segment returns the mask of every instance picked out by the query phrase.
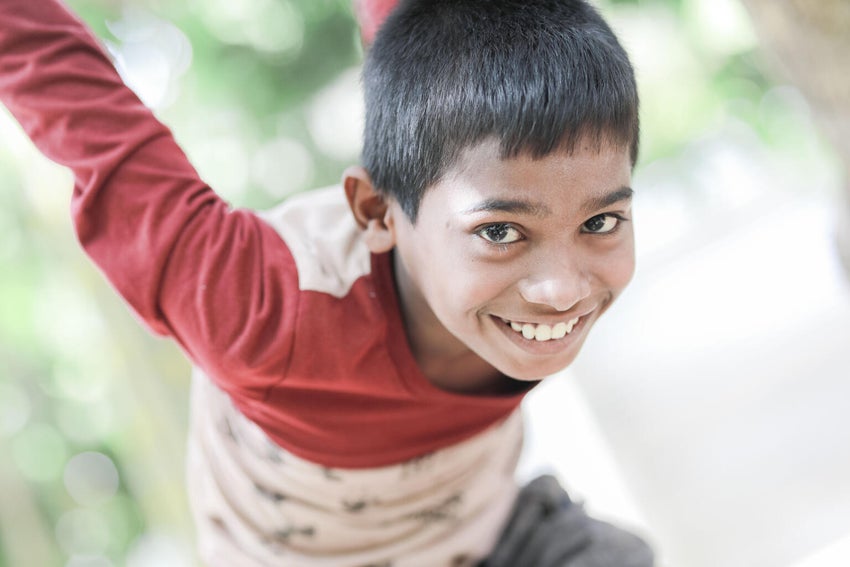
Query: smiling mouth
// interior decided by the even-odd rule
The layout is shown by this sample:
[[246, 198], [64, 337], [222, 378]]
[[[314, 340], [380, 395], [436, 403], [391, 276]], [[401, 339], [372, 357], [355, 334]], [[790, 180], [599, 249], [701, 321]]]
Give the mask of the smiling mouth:
[[561, 322], [551, 326], [546, 324], [523, 323], [502, 319], [512, 330], [521, 335], [526, 339], [542, 342], [561, 339], [570, 334], [580, 319], [580, 316], [567, 322]]

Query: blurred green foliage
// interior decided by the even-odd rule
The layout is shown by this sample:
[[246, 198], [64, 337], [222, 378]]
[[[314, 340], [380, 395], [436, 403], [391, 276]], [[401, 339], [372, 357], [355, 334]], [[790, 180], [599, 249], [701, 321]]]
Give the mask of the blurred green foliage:
[[[152, 338], [134, 319], [76, 247], [67, 213], [70, 175], [40, 157], [9, 118], [0, 115], [0, 323], [0, 453], [0, 565], [192, 565], [192, 533], [184, 492], [183, 461], [187, 411], [188, 364], [172, 344]], [[293, 191], [337, 182], [343, 167], [358, 159], [349, 131], [357, 124], [357, 82], [352, 71], [363, 58], [349, 0], [189, 0], [185, 2], [113, 0], [73, 0], [71, 6], [113, 50], [137, 69], [158, 90], [158, 114], [169, 125], [206, 180], [237, 206], [268, 207]], [[643, 99], [642, 166], [684, 155], [692, 140], [731, 120], [742, 122], [768, 147], [794, 146], [805, 126], [786, 98], [769, 96], [774, 85], [765, 78], [764, 64], [740, 7], [731, 0], [713, 3], [702, 0], [611, 0], [600, 5], [634, 58]], [[97, 453], [109, 459], [91, 459], [91, 475], [69, 481], [68, 464], [81, 454]], [[164, 43], [175, 46], [165, 67], [145, 67], [151, 49]], [[111, 461], [121, 481], [112, 489], [92, 480], [108, 473]], [[106, 495], [92, 501], [74, 499], [80, 483]], [[706, 10], [725, 10], [719, 18], [705, 18]], [[341, 132], [334, 120], [348, 124], [348, 134]]]

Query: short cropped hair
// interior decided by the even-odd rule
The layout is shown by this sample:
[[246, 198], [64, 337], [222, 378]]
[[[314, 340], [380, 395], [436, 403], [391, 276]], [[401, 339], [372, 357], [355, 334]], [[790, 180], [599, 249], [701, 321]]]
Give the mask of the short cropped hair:
[[633, 166], [637, 158], [639, 138], [638, 96], [633, 70], [626, 53], [607, 24], [592, 6], [582, 0], [403, 0], [381, 28], [367, 53], [363, 73], [366, 113], [362, 163], [379, 192], [394, 197], [414, 223], [424, 191], [439, 180], [455, 164], [464, 151], [490, 138], [499, 139], [502, 159], [527, 154], [538, 159], [558, 150], [573, 152], [578, 143], [613, 143], [630, 151]]

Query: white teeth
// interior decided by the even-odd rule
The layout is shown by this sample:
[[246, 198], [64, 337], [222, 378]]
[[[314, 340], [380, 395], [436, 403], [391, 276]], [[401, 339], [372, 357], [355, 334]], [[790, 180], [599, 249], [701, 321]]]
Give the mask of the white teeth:
[[555, 325], [552, 330], [552, 339], [558, 339], [563, 338], [568, 333], [571, 326], [566, 323], [561, 322]]
[[576, 318], [565, 323], [563, 322], [558, 323], [553, 326], [542, 324], [536, 325], [529, 323], [519, 323], [503, 319], [504, 323], [509, 323], [512, 329], [517, 332], [522, 334], [524, 338], [541, 342], [553, 340], [561, 339], [570, 333], [578, 322], [580, 318]]
[[542, 325], [538, 325], [535, 331], [535, 340], [541, 342], [550, 340], [552, 336], [552, 329], [550, 326], [541, 324]]

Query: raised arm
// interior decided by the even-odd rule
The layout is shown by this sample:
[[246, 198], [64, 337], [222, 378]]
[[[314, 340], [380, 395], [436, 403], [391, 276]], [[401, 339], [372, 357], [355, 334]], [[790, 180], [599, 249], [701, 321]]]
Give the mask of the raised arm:
[[189, 355], [227, 388], [261, 396], [266, 385], [281, 378], [290, 344], [297, 292], [297, 277], [289, 251], [274, 231], [250, 212], [230, 209], [199, 177], [168, 131], [124, 84], [86, 27], [56, 0], [1, 0], [0, 5], [0, 98], [40, 150], [49, 158], [72, 169], [75, 181], [72, 203], [73, 218], [80, 243], [134, 310], [157, 333], [173, 336]]

